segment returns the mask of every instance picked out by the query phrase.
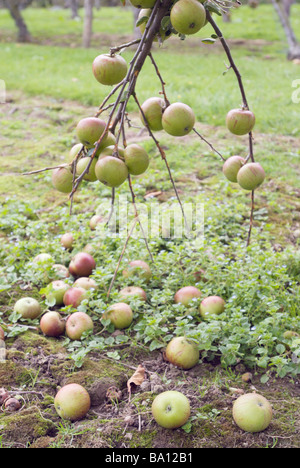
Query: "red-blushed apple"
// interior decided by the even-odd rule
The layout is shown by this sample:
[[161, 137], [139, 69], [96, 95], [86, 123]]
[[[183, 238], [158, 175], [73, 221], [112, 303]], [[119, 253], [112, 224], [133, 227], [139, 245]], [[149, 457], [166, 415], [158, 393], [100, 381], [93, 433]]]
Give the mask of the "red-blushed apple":
[[54, 264], [52, 267], [53, 273], [54, 271], [54, 276], [58, 279], [65, 279], [70, 277], [69, 271], [67, 267], [65, 265], [59, 264]]
[[81, 277], [77, 279], [76, 280], [73, 285], [73, 287], [78, 287], [83, 288], [87, 290], [92, 289], [97, 289], [98, 286], [96, 282], [93, 278], [87, 277]]
[[170, 17], [171, 23], [177, 32], [185, 35], [189, 35], [197, 33], [206, 23], [206, 11], [203, 5], [197, 0], [180, 0], [175, 3], [171, 9]]
[[65, 293], [69, 290], [71, 286], [62, 280], [55, 280], [48, 284], [46, 288], [45, 287], [45, 292], [46, 298], [48, 302], [51, 302], [55, 301], [55, 305], [60, 306], [64, 304], [64, 297]]
[[272, 409], [271, 405], [267, 399], [261, 395], [256, 393], [249, 393], [242, 395], [235, 400], [232, 411], [233, 418], [238, 427], [247, 432], [255, 433], [265, 430], [270, 424], [272, 417]]
[[165, 351], [165, 357], [167, 361], [168, 361], [177, 367], [184, 369], [189, 369], [195, 366], [199, 362], [199, 358], [200, 354], [198, 349], [195, 343], [182, 336], [178, 337], [174, 337], [168, 344]]
[[55, 311], [50, 311], [45, 313], [42, 317], [40, 321], [40, 328], [43, 334], [49, 337], [58, 337], [64, 334], [65, 328], [65, 321], [64, 321], [59, 313]]
[[121, 329], [128, 328], [131, 324], [133, 320], [133, 313], [131, 307], [126, 303], [119, 302], [121, 303], [116, 303], [112, 305], [104, 312], [103, 317], [105, 320], [109, 319], [112, 323], [116, 329]]
[[82, 158], [77, 162], [76, 169], [76, 175], [79, 176], [86, 170], [89, 165], [89, 168], [83, 177], [83, 179], [90, 182], [94, 182], [98, 180], [97, 179], [95, 172], [95, 168], [97, 161], [97, 157], [93, 157], [92, 162], [90, 157], [87, 156]]
[[86, 389], [80, 385], [75, 383], [71, 383], [64, 386], [59, 390], [55, 397], [54, 402], [54, 406], [59, 416], [63, 419], [72, 421], [76, 421], [84, 418], [90, 409], [91, 405], [91, 401], [90, 396]]
[[74, 238], [72, 234], [73, 233], [65, 233], [61, 236], [60, 241], [61, 244], [65, 249], [70, 250], [71, 250], [74, 242]]
[[239, 136], [247, 134], [251, 132], [254, 127], [255, 123], [255, 116], [252, 111], [248, 110], [240, 109], [233, 109], [228, 112], [226, 119], [226, 125], [230, 132], [234, 134]]
[[77, 308], [81, 303], [84, 300], [88, 297], [87, 290], [81, 287], [70, 287], [65, 293], [63, 297], [63, 303], [66, 307], [67, 306], [71, 305], [72, 307]]
[[152, 272], [150, 266], [145, 262], [141, 260], [135, 260], [130, 262], [128, 266], [124, 269], [122, 273], [125, 278], [132, 278], [137, 277], [148, 282], [150, 281], [152, 274]]
[[146, 171], [149, 165], [149, 158], [148, 154], [144, 148], [137, 144], [130, 144], [125, 148], [124, 155], [124, 161], [128, 169], [128, 172], [132, 175], [140, 175]]
[[88, 253], [86, 252], [79, 252], [72, 258], [69, 267], [69, 271], [72, 276], [77, 277], [87, 277], [91, 275], [93, 271], [96, 267], [96, 263], [94, 257]]
[[102, 216], [98, 215], [94, 215], [90, 220], [89, 225], [91, 230], [95, 230], [97, 226], [98, 225], [103, 224], [105, 223], [105, 219]]
[[119, 295], [120, 299], [124, 301], [130, 300], [132, 298], [138, 298], [144, 301], [148, 300], [147, 299], [147, 295], [144, 289], [141, 288], [137, 286], [128, 286], [119, 291]]
[[40, 315], [41, 311], [41, 306], [39, 302], [35, 299], [31, 297], [23, 297], [16, 302], [14, 306], [14, 311], [22, 316], [22, 318], [27, 319], [35, 319]]
[[180, 303], [184, 305], [185, 306], [194, 305], [192, 304], [196, 301], [193, 299], [197, 299], [201, 297], [201, 291], [197, 288], [193, 286], [187, 286], [180, 289], [175, 293], [174, 298], [175, 303]]
[[262, 184], [265, 178], [265, 171], [259, 163], [252, 162], [246, 164], [238, 171], [237, 178], [238, 184], [244, 189], [248, 191], [254, 190]]
[[5, 333], [2, 327], [0, 325], [0, 338], [1, 340], [5, 340]]
[[88, 117], [80, 120], [76, 128], [76, 133], [79, 140], [86, 148], [92, 148], [102, 135], [106, 127], [106, 122], [103, 120], [96, 117]]
[[164, 112], [162, 117], [162, 121], [163, 129], [169, 134], [177, 137], [186, 135], [191, 132], [194, 126], [195, 122], [195, 115], [193, 110], [187, 105], [181, 102], [177, 102], [172, 104], [168, 106]]
[[95, 168], [95, 172], [98, 180], [105, 185], [114, 188], [118, 187], [124, 183], [128, 176], [128, 169], [125, 163], [120, 159], [116, 157], [112, 156], [107, 156], [103, 157], [100, 157], [97, 162]]
[[73, 183], [73, 175], [69, 168], [67, 167], [60, 167], [62, 168], [57, 168], [52, 171], [52, 184], [54, 188], [60, 192], [65, 193], [69, 193], [72, 191]]
[[87, 313], [83, 312], [75, 312], [67, 318], [66, 325], [66, 333], [68, 337], [72, 340], [80, 340], [84, 332], [92, 331], [94, 327], [93, 321]]
[[218, 315], [225, 311], [225, 303], [224, 299], [219, 296], [207, 296], [201, 303], [199, 309], [200, 314], [203, 319], [205, 319], [209, 318], [214, 315]]
[[92, 67], [93, 73], [97, 81], [104, 85], [108, 86], [120, 83], [125, 77], [127, 73], [127, 63], [125, 59], [120, 55], [101, 54], [94, 59]]
[[178, 391], [165, 391], [156, 396], [152, 404], [152, 414], [157, 424], [164, 428], [170, 429], [174, 429], [178, 428], [182, 426], [188, 421], [191, 412], [189, 399], [182, 393]]
[[162, 116], [166, 105], [164, 99], [157, 97], [151, 97], [144, 102], [141, 107], [142, 111], [140, 111], [140, 118], [144, 126], [146, 126], [146, 121], [151, 131], [159, 131], [163, 129], [162, 122]]
[[228, 180], [234, 183], [238, 182], [237, 181], [237, 174], [238, 172], [245, 163], [245, 159], [239, 156], [235, 155], [228, 158], [225, 162], [222, 169], [225, 176]]

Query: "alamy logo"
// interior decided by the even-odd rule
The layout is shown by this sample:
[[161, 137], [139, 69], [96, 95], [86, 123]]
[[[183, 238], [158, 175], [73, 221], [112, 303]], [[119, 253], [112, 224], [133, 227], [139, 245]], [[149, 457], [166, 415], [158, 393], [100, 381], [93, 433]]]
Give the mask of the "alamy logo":
[[0, 79], [0, 104], [2, 104], [6, 102], [6, 88], [5, 81]]

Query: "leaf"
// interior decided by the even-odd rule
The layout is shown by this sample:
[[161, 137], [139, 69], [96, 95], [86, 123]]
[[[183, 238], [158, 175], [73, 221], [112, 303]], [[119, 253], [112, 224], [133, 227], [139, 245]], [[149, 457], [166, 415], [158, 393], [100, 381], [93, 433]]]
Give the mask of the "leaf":
[[161, 26], [164, 31], [167, 30], [170, 25], [170, 16], [168, 16], [164, 17], [161, 21]]
[[127, 382], [127, 387], [129, 395], [129, 401], [130, 399], [132, 387], [132, 383], [133, 384], [137, 386], [140, 386], [143, 382], [145, 378], [145, 370], [143, 366], [139, 365], [136, 370], [132, 376]]
[[149, 16], [142, 16], [141, 19], [140, 17], [136, 23], [136, 27], [137, 27], [144, 23], [147, 23], [148, 19], [149, 21]]
[[201, 41], [201, 42], [205, 44], [213, 44], [217, 41], [213, 38], [206, 38]]

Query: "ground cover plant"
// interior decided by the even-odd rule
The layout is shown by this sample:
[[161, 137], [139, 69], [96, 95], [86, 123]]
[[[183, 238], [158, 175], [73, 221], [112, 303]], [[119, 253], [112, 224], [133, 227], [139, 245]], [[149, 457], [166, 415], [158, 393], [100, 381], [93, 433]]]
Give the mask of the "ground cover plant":
[[[299, 156], [297, 132], [273, 135], [273, 123], [264, 122], [270, 133], [255, 133], [255, 147], [267, 173], [266, 182], [257, 191], [251, 242], [246, 247], [250, 205], [249, 194], [240, 191], [223, 176], [218, 156], [195, 133], [176, 141], [167, 134], [160, 136], [182, 200], [202, 203], [205, 215], [205, 239], [200, 248], [189, 239], [174, 239], [166, 233], [148, 241], [154, 259], [150, 282], [137, 278], [134, 283], [146, 291], [147, 301], [136, 298], [129, 301], [135, 317], [129, 328], [119, 331], [103, 315], [110, 305], [119, 301], [120, 290], [133, 283], [122, 276], [122, 271], [132, 259], [141, 258], [150, 264], [149, 252], [143, 238], [131, 239], [127, 246], [118, 275], [114, 278], [115, 268], [124, 247], [124, 239], [108, 235], [102, 222], [94, 231], [90, 226], [91, 216], [102, 213], [103, 205], [110, 207], [111, 189], [100, 183], [83, 182], [74, 197], [71, 217], [69, 199], [52, 188], [51, 172], [46, 171], [24, 176], [20, 174], [66, 162], [70, 147], [76, 142], [75, 122], [91, 112], [83, 90], [80, 103], [49, 97], [49, 90], [45, 82], [43, 90], [31, 90], [37, 97], [10, 88], [7, 105], [2, 112], [3, 142], [3, 170], [1, 178], [1, 320], [3, 324], [7, 354], [5, 362], [1, 362], [1, 385], [22, 402], [22, 409], [13, 414], [3, 409], [0, 421], [3, 446], [27, 446], [174, 447], [299, 446], [298, 431], [299, 317], [299, 167], [297, 163]], [[136, 110], [132, 113], [133, 125], [127, 132], [127, 143], [139, 141], [150, 156], [150, 165], [145, 173], [131, 180], [136, 200], [145, 200], [148, 205], [159, 206], [168, 214], [176, 201], [172, 184], [166, 176], [164, 163], [155, 144], [141, 125], [139, 116]], [[98, 285], [78, 307], [56, 305], [52, 297], [46, 296], [49, 279], [54, 279], [53, 262], [69, 266], [71, 258], [89, 244], [97, 265], [91, 277]], [[42, 305], [43, 312], [56, 309], [65, 317], [76, 311], [87, 313], [93, 320], [95, 329], [75, 341], [65, 336], [49, 338], [38, 332], [39, 318], [28, 321], [12, 310], [17, 299], [33, 295]], [[272, 403], [275, 415], [268, 429], [256, 435], [245, 433], [232, 423], [231, 405], [239, 394], [254, 390], [263, 393]], [[178, 390], [188, 395], [192, 404], [191, 416], [183, 428], [173, 431], [160, 428], [151, 417], [151, 405], [155, 395], [167, 390]], [[76, 423], [61, 422], [55, 411], [54, 400], [57, 388], [74, 381], [87, 387], [92, 398], [92, 410], [85, 419]], [[174, 293], [190, 283], [198, 287], [204, 297], [214, 294], [223, 297], [226, 303], [225, 311], [206, 322], [200, 318], [197, 299], [189, 309], [174, 303]], [[164, 360], [164, 351], [172, 337], [184, 335], [197, 344], [201, 358], [196, 367], [186, 372]], [[197, 128], [226, 158], [242, 151], [248, 139], [238, 140], [226, 131], [225, 124], [210, 126], [208, 121], [199, 121]], [[71, 251], [63, 247], [60, 240], [65, 232], [71, 232], [74, 238]], [[34, 263], [36, 255], [47, 252], [53, 258], [43, 263]], [[141, 378], [129, 382], [140, 364], [145, 371]], [[33, 417], [37, 424], [29, 431], [28, 424]], [[107, 292], [113, 279], [113, 286], [108, 299]], [[100, 93], [94, 105], [98, 105], [102, 97]], [[140, 92], [146, 94], [142, 80]], [[290, 330], [295, 335], [283, 335]], [[284, 62], [279, 54], [275, 59]]]

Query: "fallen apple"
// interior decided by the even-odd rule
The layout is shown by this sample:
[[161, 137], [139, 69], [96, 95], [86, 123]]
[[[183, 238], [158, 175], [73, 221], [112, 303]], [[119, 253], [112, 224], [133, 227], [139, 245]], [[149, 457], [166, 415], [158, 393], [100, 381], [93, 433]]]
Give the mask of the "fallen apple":
[[0, 339], [4, 341], [5, 339], [5, 333], [2, 327], [0, 325]]
[[66, 292], [69, 288], [70, 290], [70, 285], [66, 283], [62, 280], [55, 280], [48, 284], [46, 288], [45, 289], [45, 293], [47, 301], [53, 303], [51, 302], [55, 301], [53, 305], [55, 305], [60, 306], [64, 304], [64, 296]]
[[100, 157], [97, 162], [95, 168], [95, 172], [97, 179], [105, 185], [114, 188], [118, 187], [124, 183], [128, 176], [128, 169], [125, 163], [120, 159], [116, 157], [112, 156], [107, 156], [103, 157]]
[[182, 336], [178, 337], [174, 337], [168, 344], [165, 351], [165, 357], [169, 362], [177, 367], [184, 369], [189, 369], [195, 366], [199, 361], [200, 353], [195, 343]]
[[140, 119], [145, 127], [147, 123], [151, 131], [159, 131], [163, 129], [162, 120], [163, 112], [166, 106], [165, 102], [162, 98], [156, 97], [151, 97], [144, 102], [141, 107], [142, 111], [140, 111]]
[[232, 412], [234, 420], [238, 427], [247, 432], [255, 433], [256, 432], [260, 432], [266, 429], [269, 425], [271, 421], [272, 417], [272, 408], [269, 402], [266, 398], [259, 394], [255, 393], [247, 393], [237, 398], [234, 403]]
[[96, 267], [96, 263], [94, 257], [88, 253], [86, 252], [79, 252], [72, 258], [70, 263], [69, 266], [69, 271], [72, 276], [77, 277], [83, 277], [81, 276], [87, 277], [91, 275], [93, 271]]
[[72, 340], [80, 340], [83, 334], [88, 331], [92, 331], [94, 327], [93, 321], [87, 313], [83, 312], [75, 312], [69, 316], [66, 322], [66, 333], [68, 337]]
[[137, 277], [148, 282], [150, 281], [152, 274], [151, 270], [148, 264], [145, 262], [141, 260], [134, 260], [129, 263], [128, 267], [124, 269], [122, 273], [125, 278], [132, 278]]
[[132, 175], [139, 175], [145, 172], [149, 165], [149, 158], [148, 154], [144, 148], [139, 145], [135, 144], [131, 144], [126, 147], [124, 153], [124, 161], [128, 169], [128, 172]]
[[170, 429], [174, 429], [183, 426], [188, 420], [190, 416], [190, 403], [187, 397], [182, 393], [178, 391], [165, 391], [156, 396], [152, 404], [152, 414], [157, 424], [164, 428]]
[[90, 220], [89, 225], [91, 230], [95, 230], [98, 224], [102, 224], [106, 221], [105, 220], [102, 216], [98, 215], [94, 215]]
[[203, 5], [197, 0], [180, 0], [175, 3], [171, 9], [170, 17], [171, 23], [177, 32], [185, 35], [189, 35], [197, 33], [206, 23], [206, 11]]
[[255, 116], [252, 111], [248, 110], [240, 109], [233, 109], [228, 112], [226, 119], [226, 125], [230, 132], [234, 134], [239, 136], [247, 134], [252, 131], [255, 124]]
[[239, 156], [230, 156], [225, 162], [223, 166], [223, 173], [228, 180], [234, 183], [238, 182], [237, 181], [237, 174], [238, 172], [245, 163], [245, 159]]
[[92, 67], [93, 73], [97, 81], [104, 85], [112, 85], [120, 83], [125, 77], [127, 73], [127, 63], [124, 58], [120, 55], [101, 54], [94, 59]]
[[201, 303], [199, 309], [200, 314], [203, 319], [206, 319], [214, 315], [218, 315], [222, 313], [225, 309], [225, 303], [224, 299], [219, 296], [207, 296]]
[[60, 336], [64, 333], [65, 329], [65, 321], [64, 321], [59, 313], [55, 311], [50, 311], [45, 313], [42, 317], [40, 321], [40, 328], [44, 335], [51, 337], [56, 337]]
[[100, 138], [104, 132], [106, 125], [105, 121], [96, 117], [90, 117], [81, 119], [77, 125], [76, 129], [76, 133], [79, 140], [86, 148], [92, 148], [95, 144]]
[[14, 312], [21, 315], [23, 317], [21, 318], [30, 319], [35, 319], [40, 315], [41, 311], [41, 306], [39, 302], [35, 299], [31, 297], [23, 297], [16, 302], [14, 306]]
[[109, 319], [116, 329], [121, 329], [128, 328], [131, 324], [133, 320], [133, 313], [131, 307], [126, 303], [121, 302], [112, 305], [104, 312], [103, 317], [105, 320]]
[[65, 193], [69, 193], [72, 191], [73, 183], [73, 175], [69, 168], [63, 167], [59, 168], [57, 168], [52, 171], [52, 184], [54, 188], [60, 192]]
[[85, 417], [89, 410], [91, 405], [91, 400], [89, 394], [84, 387], [80, 385], [75, 383], [71, 383], [62, 387], [55, 396], [54, 403], [55, 408], [59, 416], [63, 419], [74, 421], [79, 420]]
[[180, 303], [184, 305], [184, 306], [193, 305], [193, 303], [195, 303], [194, 299], [198, 299], [201, 295], [201, 291], [197, 288], [193, 286], [187, 286], [180, 289], [175, 293], [174, 298], [175, 303]]
[[119, 298], [125, 301], [135, 297], [145, 301], [147, 300], [147, 296], [145, 290], [137, 286], [128, 286], [119, 291]]
[[77, 308], [81, 303], [84, 300], [88, 297], [87, 292], [87, 290], [81, 287], [70, 287], [65, 293], [63, 297], [63, 304], [66, 306], [70, 306], [70, 305], [75, 308]]
[[78, 287], [83, 288], [87, 290], [91, 289], [95, 289], [97, 288], [97, 284], [95, 280], [93, 278], [87, 277], [81, 277], [77, 279], [76, 280], [73, 285], [73, 287]]
[[74, 241], [74, 238], [72, 234], [70, 233], [66, 233], [61, 236], [60, 241], [61, 244], [64, 248], [69, 250], [72, 249]]
[[238, 171], [237, 178], [238, 184], [244, 189], [248, 191], [254, 190], [262, 184], [265, 178], [265, 171], [259, 163], [252, 162], [246, 164]]
[[46, 253], [41, 253], [34, 257], [33, 262], [39, 264], [50, 264], [53, 262], [54, 264], [54, 260], [53, 258], [50, 254]]
[[70, 276], [68, 268], [64, 265], [60, 264], [54, 264], [52, 267], [52, 269], [56, 278], [59, 279], [65, 279], [69, 277]]
[[177, 137], [186, 135], [191, 132], [194, 126], [195, 122], [195, 115], [192, 109], [187, 105], [183, 103], [178, 102], [169, 105], [164, 112], [162, 118], [162, 125], [164, 130], [169, 134]]

